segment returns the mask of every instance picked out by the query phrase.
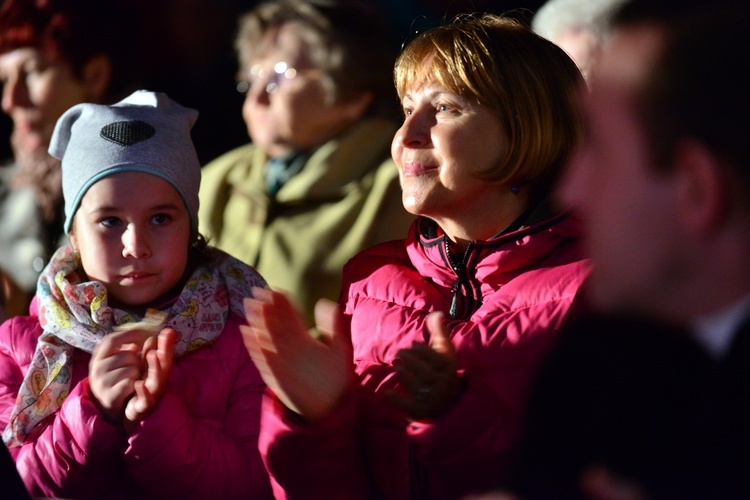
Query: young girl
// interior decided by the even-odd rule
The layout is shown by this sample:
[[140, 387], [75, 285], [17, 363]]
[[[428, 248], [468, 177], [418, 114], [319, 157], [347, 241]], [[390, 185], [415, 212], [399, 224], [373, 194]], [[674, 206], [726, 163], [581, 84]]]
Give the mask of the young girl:
[[196, 231], [200, 167], [189, 134], [198, 113], [177, 104], [164, 95], [140, 90], [114, 106], [83, 104], [71, 108], [58, 120], [49, 152], [61, 159], [68, 245], [58, 250], [41, 276], [30, 316], [14, 318], [0, 326], [0, 425], [6, 428], [2, 435], [32, 496], [96, 497], [128, 496], [212, 497], [269, 497], [268, 479], [257, 449], [260, 401], [264, 385], [241, 343], [242, 300], [254, 286], [265, 287], [265, 282], [252, 268], [205, 244]]

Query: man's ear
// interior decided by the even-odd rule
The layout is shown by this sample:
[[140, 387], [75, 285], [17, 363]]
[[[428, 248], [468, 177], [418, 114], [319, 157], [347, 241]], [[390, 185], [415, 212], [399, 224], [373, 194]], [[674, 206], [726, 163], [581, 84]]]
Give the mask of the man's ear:
[[695, 236], [705, 236], [719, 229], [725, 218], [731, 202], [730, 198], [732, 190], [729, 185], [730, 179], [725, 167], [720, 159], [703, 144], [694, 140], [685, 140], [678, 144], [673, 157], [675, 174], [678, 178], [678, 192], [679, 216], [686, 230]]
[[87, 88], [90, 98], [94, 102], [101, 102], [110, 86], [112, 78], [112, 64], [109, 57], [103, 54], [92, 57], [86, 64], [83, 69], [82, 78], [84, 83]]

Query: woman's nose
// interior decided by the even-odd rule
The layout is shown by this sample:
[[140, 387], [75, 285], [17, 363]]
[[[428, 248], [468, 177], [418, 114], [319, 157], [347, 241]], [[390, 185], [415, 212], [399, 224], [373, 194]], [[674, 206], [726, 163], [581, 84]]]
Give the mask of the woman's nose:
[[10, 115], [14, 108], [23, 107], [28, 107], [29, 99], [29, 94], [28, 89], [24, 80], [17, 77], [11, 77], [4, 82], [2, 93], [2, 108], [3, 112]]
[[262, 77], [257, 77], [252, 84], [248, 83], [248, 89], [246, 93], [246, 100], [248, 100], [256, 103], [267, 104], [269, 103], [269, 97], [271, 93], [266, 89], [270, 86], [268, 78]]
[[423, 147], [430, 142], [430, 130], [431, 126], [427, 116], [415, 112], [410, 115], [406, 116], [402, 125], [397, 131], [394, 137], [394, 142], [403, 147], [416, 148]]

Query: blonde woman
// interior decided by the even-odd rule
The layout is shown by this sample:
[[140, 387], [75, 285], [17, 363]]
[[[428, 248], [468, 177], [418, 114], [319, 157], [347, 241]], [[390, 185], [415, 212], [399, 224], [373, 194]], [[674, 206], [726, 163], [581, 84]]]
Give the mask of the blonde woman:
[[461, 19], [423, 34], [409, 44], [396, 62], [395, 79], [405, 118], [393, 141], [392, 154], [399, 170], [403, 205], [418, 217], [404, 240], [386, 243], [364, 251], [348, 263], [343, 274], [342, 310], [323, 302], [318, 307], [317, 324], [324, 341], [312, 340], [284, 294], [260, 289], [246, 304], [250, 326], [244, 330], [245, 342], [270, 390], [264, 403], [260, 447], [278, 498], [456, 498], [492, 487], [501, 480], [518, 439], [527, 387], [540, 361], [569, 317], [589, 265], [580, 252], [574, 220], [551, 204], [549, 192], [570, 149], [580, 141], [580, 125], [574, 107], [576, 89], [584, 82], [574, 63], [561, 49], [511, 19], [489, 15]]

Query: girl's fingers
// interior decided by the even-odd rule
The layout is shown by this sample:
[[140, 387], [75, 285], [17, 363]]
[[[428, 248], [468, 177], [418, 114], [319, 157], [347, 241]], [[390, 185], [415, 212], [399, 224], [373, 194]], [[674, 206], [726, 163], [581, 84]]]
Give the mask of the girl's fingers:
[[148, 369], [147, 370], [146, 376], [143, 381], [145, 382], [145, 387], [150, 393], [154, 393], [158, 391], [162, 385], [163, 372], [160, 359], [156, 351], [151, 351], [146, 355]]
[[138, 417], [147, 411], [151, 402], [151, 395], [147, 387], [147, 383], [144, 381], [136, 381], [134, 388], [135, 394], [133, 408]]
[[172, 368], [174, 360], [174, 356], [175, 346], [177, 338], [177, 334], [175, 330], [171, 328], [166, 328], [160, 333], [157, 340], [157, 355], [159, 359], [161, 369], [168, 375]]
[[150, 400], [151, 396], [146, 389], [144, 381], [140, 380], [134, 384], [134, 396], [131, 398], [126, 407], [125, 414], [126, 418], [132, 422], [137, 422], [141, 420], [150, 407]]
[[146, 332], [138, 330], [127, 331], [112, 333], [105, 336], [99, 346], [95, 349], [94, 356], [103, 357], [107, 357], [123, 350], [128, 351], [133, 349], [130, 345], [137, 345], [139, 350], [150, 335]]
[[153, 349], [157, 348], [157, 338], [155, 335], [151, 335], [144, 341], [142, 349], [143, 357], [148, 352]]

